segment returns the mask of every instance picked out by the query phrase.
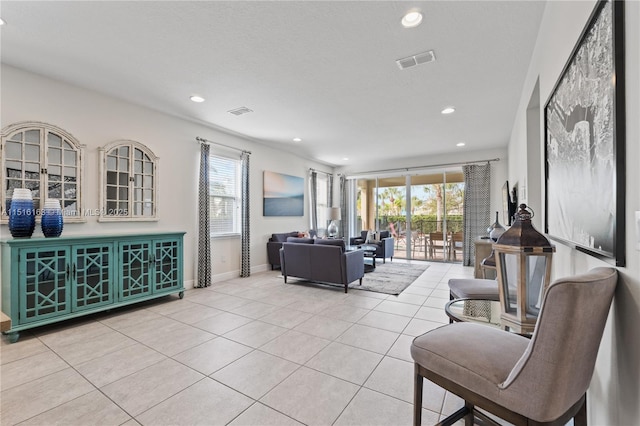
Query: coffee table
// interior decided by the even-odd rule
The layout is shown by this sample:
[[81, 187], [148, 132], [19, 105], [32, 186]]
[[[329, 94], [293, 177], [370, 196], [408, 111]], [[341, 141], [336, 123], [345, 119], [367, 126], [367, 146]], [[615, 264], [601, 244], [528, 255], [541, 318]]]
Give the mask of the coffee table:
[[377, 246], [373, 245], [361, 244], [363, 245], [349, 245], [345, 247], [345, 251], [363, 251], [364, 261], [364, 272], [371, 272], [375, 270], [376, 266], [376, 256]]
[[503, 321], [501, 317], [501, 301], [495, 300], [462, 298], [449, 301], [445, 306], [445, 312], [454, 322], [470, 322], [485, 325], [515, 333], [530, 338], [534, 330], [522, 330], [513, 324]]

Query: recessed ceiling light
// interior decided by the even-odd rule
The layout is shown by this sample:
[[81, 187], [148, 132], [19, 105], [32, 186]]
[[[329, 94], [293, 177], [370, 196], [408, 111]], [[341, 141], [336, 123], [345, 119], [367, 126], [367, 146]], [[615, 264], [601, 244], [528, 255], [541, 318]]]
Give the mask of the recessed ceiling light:
[[460, 142], [456, 144], [457, 147], [461, 147], [465, 146], [465, 142]]
[[3, 25], [5, 25], [6, 22], [1, 18], [0, 19], [0, 26]]
[[411, 11], [404, 15], [404, 16], [401, 21], [402, 25], [406, 28], [410, 28], [417, 27], [422, 21], [423, 17], [421, 13], [417, 11]]
[[350, 159], [346, 157], [345, 158], [344, 156], [343, 161], [347, 161]]
[[199, 96], [198, 96], [195, 95], [190, 97], [190, 100], [194, 102], [200, 103], [205, 101], [205, 99]]
[[297, 142], [301, 142], [302, 140], [301, 138], [297, 137], [292, 139], [294, 140], [292, 141]]
[[450, 114], [456, 111], [454, 107], [446, 107], [440, 112], [443, 114]]

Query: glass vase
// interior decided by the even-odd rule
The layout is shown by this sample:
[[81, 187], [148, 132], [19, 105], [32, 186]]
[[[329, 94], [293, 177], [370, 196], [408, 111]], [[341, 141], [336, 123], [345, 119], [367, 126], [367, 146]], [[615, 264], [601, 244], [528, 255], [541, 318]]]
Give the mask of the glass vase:
[[9, 209], [9, 230], [13, 238], [28, 238], [32, 236], [35, 228], [35, 210], [31, 190], [20, 188], [16, 188], [13, 192]]
[[63, 227], [63, 216], [59, 200], [55, 199], [46, 199], [41, 219], [41, 223], [42, 231], [45, 237], [60, 237]]

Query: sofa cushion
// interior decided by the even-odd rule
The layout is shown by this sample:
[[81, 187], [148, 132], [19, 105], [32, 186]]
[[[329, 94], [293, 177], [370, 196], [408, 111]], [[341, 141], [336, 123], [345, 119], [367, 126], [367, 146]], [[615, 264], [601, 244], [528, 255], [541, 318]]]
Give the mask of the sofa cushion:
[[310, 244], [314, 244], [314, 239], [308, 238], [302, 238], [289, 236], [286, 241], [287, 242], [293, 243]]
[[288, 237], [292, 236], [297, 237], [299, 233], [297, 232], [299, 231], [291, 231], [293, 232], [281, 233], [276, 233], [272, 234], [271, 241], [274, 242], [286, 242]]
[[343, 240], [341, 239], [316, 239], [314, 244], [329, 245], [333, 245], [341, 247], [341, 251], [344, 252], [345, 250], [345, 244]]

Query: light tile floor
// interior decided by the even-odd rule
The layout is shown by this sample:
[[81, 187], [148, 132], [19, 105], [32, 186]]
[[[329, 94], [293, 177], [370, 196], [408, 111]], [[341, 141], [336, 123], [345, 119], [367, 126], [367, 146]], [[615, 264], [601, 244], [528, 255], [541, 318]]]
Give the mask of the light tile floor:
[[[279, 271], [269, 271], [214, 284], [210, 288], [189, 290], [182, 301], [175, 296], [24, 332], [18, 342], [10, 345], [3, 337], [0, 353], [1, 367], [1, 424], [62, 425], [349, 425], [408, 425], [412, 424], [413, 366], [409, 350], [413, 337], [449, 322], [442, 308], [448, 299], [448, 278], [473, 276], [473, 269], [456, 264], [430, 263], [430, 267], [398, 297], [351, 289], [347, 295], [339, 288], [294, 283], [284, 284]], [[432, 424], [462, 406], [462, 400], [425, 380], [422, 424]]]

